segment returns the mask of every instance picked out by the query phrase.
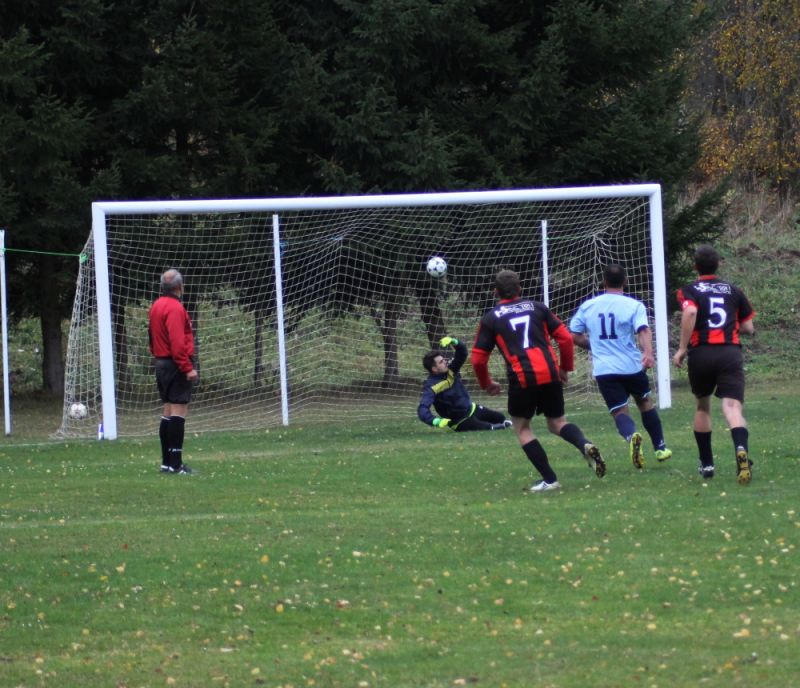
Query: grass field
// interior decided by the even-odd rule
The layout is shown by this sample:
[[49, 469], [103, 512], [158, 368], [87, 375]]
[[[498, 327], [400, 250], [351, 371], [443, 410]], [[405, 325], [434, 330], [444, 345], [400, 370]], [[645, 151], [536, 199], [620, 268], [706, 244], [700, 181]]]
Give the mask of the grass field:
[[610, 469], [599, 481], [572, 447], [552, 436], [541, 437], [565, 489], [560, 494], [524, 495], [533, 477], [511, 431], [457, 435], [424, 427], [411, 419], [389, 427], [300, 427], [249, 434], [193, 434], [189, 419], [186, 451], [194, 476], [165, 476], [157, 473], [157, 440], [55, 443], [16, 437], [0, 448], [0, 686], [190, 686], [351, 687], [462, 686], [791, 686], [800, 684], [800, 431], [796, 419], [796, 390], [789, 384], [750, 389], [747, 409], [755, 471], [751, 486], [737, 486], [729, 436], [715, 407], [718, 477], [706, 483], [697, 476], [689, 391], [678, 384], [672, 408], [661, 413], [674, 458], [661, 466], [650, 457], [642, 473], [629, 466], [625, 447], [601, 407], [574, 409], [570, 416], [603, 449]]

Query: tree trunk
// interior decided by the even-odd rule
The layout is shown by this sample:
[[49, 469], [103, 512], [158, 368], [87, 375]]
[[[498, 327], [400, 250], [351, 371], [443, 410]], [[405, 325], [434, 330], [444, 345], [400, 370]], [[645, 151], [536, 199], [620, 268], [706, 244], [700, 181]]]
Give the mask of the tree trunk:
[[385, 317], [383, 321], [382, 333], [384, 345], [384, 374], [382, 383], [384, 388], [388, 388], [396, 385], [399, 378], [398, 343], [397, 338], [397, 327], [399, 316], [399, 306], [395, 300], [390, 298], [387, 301], [385, 308]]
[[43, 390], [54, 397], [63, 397], [64, 391], [64, 371], [62, 325], [62, 320], [59, 305], [60, 298], [58, 281], [55, 277], [57, 267], [53, 256], [43, 256], [40, 265], [39, 293], [40, 297], [40, 321], [42, 336], [42, 372]]
[[257, 388], [261, 386], [264, 380], [263, 347], [263, 332], [265, 316], [264, 311], [257, 307], [253, 310], [254, 324], [254, 356], [253, 385]]
[[[435, 288], [417, 289], [417, 296], [420, 306], [420, 311], [422, 320], [425, 326], [428, 339], [431, 348], [437, 348], [441, 338], [447, 335], [443, 314], [439, 304], [439, 295]], [[457, 338], [462, 338], [464, 334], [459, 334]]]

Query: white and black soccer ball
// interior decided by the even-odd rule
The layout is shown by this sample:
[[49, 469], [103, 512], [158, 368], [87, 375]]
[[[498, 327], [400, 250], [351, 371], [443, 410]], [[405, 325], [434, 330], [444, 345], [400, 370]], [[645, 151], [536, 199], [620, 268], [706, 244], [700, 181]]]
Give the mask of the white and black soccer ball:
[[86, 418], [88, 414], [88, 410], [86, 405], [80, 402], [75, 402], [70, 405], [69, 409], [68, 414], [71, 419], [77, 420], [81, 420]]
[[440, 278], [446, 274], [447, 270], [447, 262], [440, 256], [433, 256], [428, 260], [426, 268], [427, 272], [431, 277]]

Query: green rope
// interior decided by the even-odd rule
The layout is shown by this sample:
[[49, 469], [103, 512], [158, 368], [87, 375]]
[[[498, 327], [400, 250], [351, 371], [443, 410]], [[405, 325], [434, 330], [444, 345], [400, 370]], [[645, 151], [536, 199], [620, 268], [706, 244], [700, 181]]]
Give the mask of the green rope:
[[85, 263], [88, 259], [88, 255], [83, 252], [78, 254], [70, 253], [54, 252], [20, 249], [6, 248], [3, 249], [3, 253], [8, 252], [22, 253], [44, 255], [67, 257], [78, 257], [81, 264]]

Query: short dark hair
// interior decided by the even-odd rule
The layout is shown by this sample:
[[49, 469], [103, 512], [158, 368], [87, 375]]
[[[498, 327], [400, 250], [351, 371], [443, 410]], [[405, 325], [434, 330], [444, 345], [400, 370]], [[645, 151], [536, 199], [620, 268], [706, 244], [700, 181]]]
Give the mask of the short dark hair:
[[605, 284], [609, 287], [616, 289], [624, 287], [626, 280], [626, 273], [624, 267], [618, 263], [610, 263], [604, 267], [603, 274]]
[[694, 253], [694, 264], [699, 274], [704, 275], [709, 275], [716, 272], [719, 265], [720, 257], [717, 251], [711, 245], [705, 244], [697, 247]]
[[502, 299], [510, 299], [519, 296], [521, 292], [521, 285], [519, 275], [515, 272], [511, 270], [501, 270], [496, 276], [496, 280], [495, 285], [498, 296]]
[[441, 351], [430, 351], [425, 354], [422, 360], [423, 366], [429, 373], [432, 372], [432, 368], [435, 364], [435, 359], [443, 355]]

